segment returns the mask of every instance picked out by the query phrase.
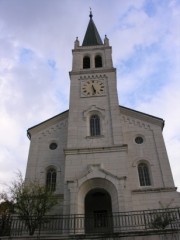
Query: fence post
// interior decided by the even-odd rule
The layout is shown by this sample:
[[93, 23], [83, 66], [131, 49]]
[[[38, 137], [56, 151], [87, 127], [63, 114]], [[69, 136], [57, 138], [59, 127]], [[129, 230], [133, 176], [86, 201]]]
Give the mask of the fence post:
[[75, 235], [76, 222], [75, 223], [76, 219], [76, 214], [74, 214], [74, 233]]
[[146, 224], [147, 226], [146, 221], [146, 216], [145, 211], [143, 211], [143, 215], [144, 221], [145, 230], [147, 230]]

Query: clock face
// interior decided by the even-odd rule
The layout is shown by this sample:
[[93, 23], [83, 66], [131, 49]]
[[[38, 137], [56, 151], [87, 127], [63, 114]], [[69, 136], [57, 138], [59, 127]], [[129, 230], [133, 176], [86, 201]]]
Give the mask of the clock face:
[[103, 82], [104, 81], [98, 80], [86, 80], [88, 81], [84, 81], [81, 86], [81, 91], [82, 95], [87, 96], [100, 96], [105, 94], [105, 86]]

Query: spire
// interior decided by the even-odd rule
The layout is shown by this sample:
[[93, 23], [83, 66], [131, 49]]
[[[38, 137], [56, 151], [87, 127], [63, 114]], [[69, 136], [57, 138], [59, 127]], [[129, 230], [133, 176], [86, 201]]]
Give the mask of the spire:
[[103, 43], [98, 32], [96, 27], [92, 18], [93, 17], [91, 9], [90, 10], [90, 16], [89, 14], [90, 19], [86, 32], [82, 45], [83, 46], [88, 46], [99, 45], [103, 45]]

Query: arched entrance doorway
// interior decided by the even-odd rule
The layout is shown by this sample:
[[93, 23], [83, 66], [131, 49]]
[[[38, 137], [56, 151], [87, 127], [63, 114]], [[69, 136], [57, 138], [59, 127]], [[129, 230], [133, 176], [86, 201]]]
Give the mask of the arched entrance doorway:
[[113, 227], [112, 222], [112, 206], [111, 197], [108, 192], [104, 189], [100, 188], [95, 188], [97, 189], [93, 189], [88, 192], [85, 198], [85, 220], [86, 218], [85, 225], [85, 229], [86, 233], [99, 232], [103, 232], [103, 233], [107, 232], [111, 232]]

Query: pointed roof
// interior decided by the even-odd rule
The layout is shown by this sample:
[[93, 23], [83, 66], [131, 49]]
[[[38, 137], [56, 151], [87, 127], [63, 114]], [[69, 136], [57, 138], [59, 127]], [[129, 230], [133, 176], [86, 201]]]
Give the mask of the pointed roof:
[[90, 12], [90, 16], [89, 14], [90, 19], [86, 32], [82, 45], [83, 46], [90, 46], [99, 45], [103, 45], [103, 43], [98, 32], [96, 27], [92, 18], [93, 16], [91, 10]]

